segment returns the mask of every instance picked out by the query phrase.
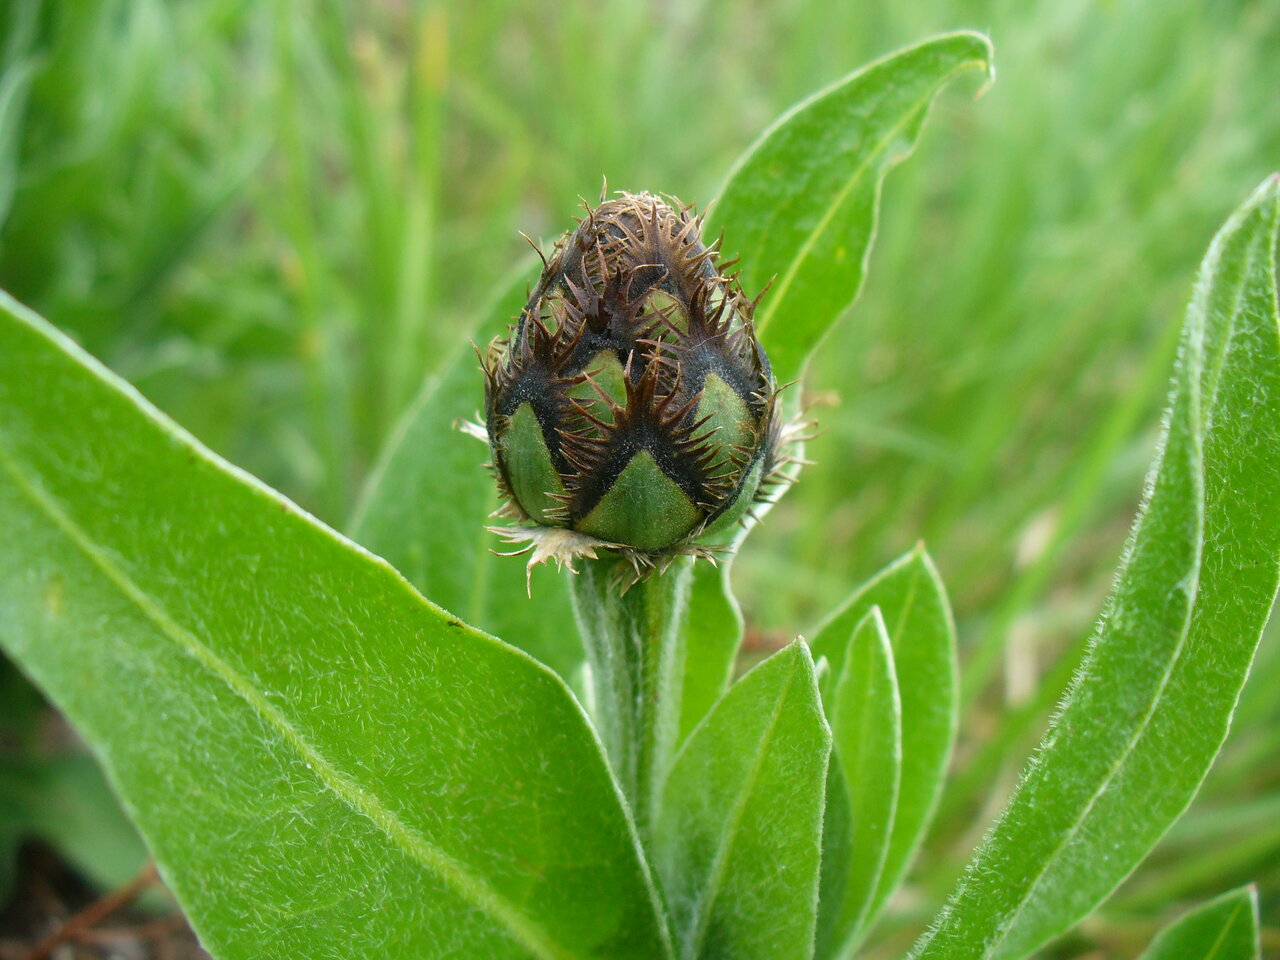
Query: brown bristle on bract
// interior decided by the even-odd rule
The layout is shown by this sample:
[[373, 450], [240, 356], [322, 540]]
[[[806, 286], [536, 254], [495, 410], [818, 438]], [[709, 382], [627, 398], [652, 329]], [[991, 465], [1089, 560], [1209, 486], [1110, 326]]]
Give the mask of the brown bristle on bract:
[[[701, 219], [692, 207], [647, 193], [623, 193], [594, 207], [586, 203], [577, 227], [558, 241], [509, 336], [490, 345], [482, 356], [486, 389], [486, 419], [500, 491], [509, 505], [506, 514], [527, 518], [505, 473], [500, 438], [517, 409], [527, 403], [535, 416], [564, 493], [545, 492], [558, 505], [545, 513], [545, 525], [573, 528], [596, 507], [637, 453], [644, 450], [698, 511], [702, 519], [683, 541], [657, 553], [700, 552], [688, 544], [740, 497], [745, 479], [754, 471], [776, 484], [787, 462], [777, 449], [783, 437], [772, 373], [751, 324], [758, 298], [747, 298], [719, 258], [719, 241], [705, 246], [700, 237]], [[712, 413], [699, 412], [711, 373], [737, 395], [747, 418], [735, 420], [747, 440], [735, 445], [718, 439]], [[616, 356], [623, 383], [616, 396], [599, 384], [601, 370], [592, 364], [601, 356]], [[638, 571], [659, 565], [651, 561], [631, 561]]]

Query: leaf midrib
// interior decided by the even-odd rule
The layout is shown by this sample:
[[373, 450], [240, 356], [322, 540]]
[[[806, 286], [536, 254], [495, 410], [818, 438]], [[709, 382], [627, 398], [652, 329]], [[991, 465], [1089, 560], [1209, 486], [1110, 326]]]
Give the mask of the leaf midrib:
[[[1255, 237], [1248, 245], [1248, 253], [1239, 271], [1239, 280], [1231, 299], [1230, 324], [1222, 343], [1222, 349], [1211, 359], [1212, 365], [1203, 381], [1208, 385], [1208, 402], [1205, 402], [1202, 394], [1202, 407], [1205, 429], [1211, 427], [1222, 375], [1232, 351], [1232, 342], [1235, 336], [1237, 323], [1258, 253], [1259, 239]], [[1202, 308], [1202, 313], [1208, 314], [1210, 307], [1207, 295]]]
[[1245, 900], [1237, 900], [1225, 922], [1220, 929], [1217, 937], [1203, 960], [1215, 960], [1219, 955], [1220, 949], [1225, 942], [1228, 934], [1234, 926], [1242, 910], [1247, 905]]
[[553, 940], [545, 930], [482, 879], [398, 818], [379, 798], [342, 771], [305, 738], [284, 713], [259, 692], [248, 679], [174, 619], [163, 606], [133, 581], [77, 523], [54, 497], [28, 476], [11, 450], [0, 440], [0, 464], [19, 490], [158, 630], [224, 683], [261, 718], [277, 730], [285, 742], [301, 756], [318, 779], [354, 811], [372, 821], [396, 848], [453, 888], [463, 898], [488, 915], [541, 960], [576, 960], [576, 955]]
[[[800, 246], [771, 296], [762, 316], [756, 324], [758, 335], [763, 337], [793, 283], [802, 263], [807, 260], [822, 234], [826, 231], [836, 214], [844, 205], [850, 193], [872, 166], [872, 162], [886, 152], [889, 144], [952, 77], [972, 67], [985, 65], [982, 60], [970, 59], [959, 64], [936, 81], [911, 109], [889, 128], [887, 133], [877, 141], [875, 146], [855, 168], [838, 194]], [[865, 73], [858, 79], [866, 79]]]
[[[756, 326], [759, 336], [764, 336], [779, 308], [779, 304], [785, 301], [788, 292], [801, 266], [809, 257], [820, 236], [826, 231], [837, 211], [842, 208], [850, 193], [870, 168], [872, 160], [879, 157], [890, 141], [906, 125], [906, 120], [912, 118], [919, 109], [918, 104], [902, 119], [891, 126], [888, 133], [877, 142], [875, 147], [855, 169], [816, 225], [805, 238], [787, 267]], [[862, 284], [859, 277], [858, 288]]]

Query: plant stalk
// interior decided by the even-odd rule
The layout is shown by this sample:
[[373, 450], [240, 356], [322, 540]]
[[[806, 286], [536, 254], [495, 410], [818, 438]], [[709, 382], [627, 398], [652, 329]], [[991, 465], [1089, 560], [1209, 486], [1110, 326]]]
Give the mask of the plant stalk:
[[667, 569], [623, 590], [619, 579], [621, 559], [609, 558], [582, 561], [579, 574], [571, 579], [575, 615], [583, 637], [591, 673], [594, 718], [616, 778], [631, 805], [641, 837], [647, 840], [657, 814], [658, 796], [677, 741], [685, 654], [684, 622], [690, 583], [691, 561], [681, 556]]

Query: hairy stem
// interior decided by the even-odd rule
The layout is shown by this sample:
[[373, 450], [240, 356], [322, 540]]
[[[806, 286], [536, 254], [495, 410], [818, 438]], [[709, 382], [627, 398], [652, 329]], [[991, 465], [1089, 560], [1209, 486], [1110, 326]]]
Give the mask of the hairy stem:
[[657, 797], [677, 739], [685, 652], [684, 621], [692, 566], [688, 558], [679, 558], [662, 574], [656, 574], [623, 591], [618, 574], [620, 559], [583, 560], [579, 574], [571, 580], [574, 608], [591, 669], [595, 719], [611, 765], [626, 797], [632, 806], [641, 836], [647, 838], [656, 813]]

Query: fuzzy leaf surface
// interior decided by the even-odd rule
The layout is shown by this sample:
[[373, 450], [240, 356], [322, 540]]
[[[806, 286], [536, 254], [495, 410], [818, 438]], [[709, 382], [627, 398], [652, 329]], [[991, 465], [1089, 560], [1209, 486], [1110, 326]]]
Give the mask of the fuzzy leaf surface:
[[0, 308], [0, 642], [71, 720], [96, 752], [202, 940], [218, 960], [309, 957], [650, 958], [668, 955], [664, 933], [635, 837], [592, 730], [562, 681], [525, 654], [466, 626], [417, 594], [396, 572], [205, 449], [34, 314], [5, 297]]
[[1277, 317], [1276, 243], [1280, 212], [1280, 176], [1272, 177], [1230, 218], [1208, 249], [1187, 314], [1161, 446], [1120, 572], [1085, 660], [1019, 787], [915, 956], [932, 960], [957, 956], [1023, 958], [1091, 912], [1138, 864], [1192, 800], [1224, 739], [1276, 592], [1280, 551], [1280, 328]]
[[[829, 678], [839, 678], [844, 670], [852, 633], [875, 606], [880, 608], [892, 644], [901, 713], [901, 756], [899, 789], [889, 846], [874, 890], [860, 923], [868, 928], [905, 874], [929, 824], [943, 784], [956, 736], [958, 686], [955, 628], [945, 591], [934, 565], [922, 547], [917, 547], [873, 577], [819, 627], [811, 644], [815, 658], [825, 657], [830, 665]], [[823, 702], [833, 706], [837, 700], [830, 688]]]
[[900, 702], [891, 641], [879, 607], [874, 606], [853, 631], [842, 671], [835, 681], [828, 711], [833, 739], [833, 753], [838, 762], [832, 765], [844, 779], [843, 801], [847, 806], [847, 863], [833, 873], [824, 868], [824, 885], [821, 891], [818, 956], [846, 956], [870, 913], [889, 850], [898, 798], [902, 759]]
[[[526, 592], [525, 565], [520, 558], [496, 556], [494, 551], [510, 550], [485, 528], [496, 523], [490, 515], [498, 506], [496, 486], [484, 465], [490, 458], [486, 443], [457, 429], [461, 420], [481, 419], [484, 401], [483, 378], [475, 352], [466, 344], [425, 383], [401, 420], [370, 475], [349, 529], [352, 538], [387, 560], [432, 601], [474, 625], [525, 650], [567, 678], [583, 657], [563, 576], [544, 566], [534, 571], [530, 590]], [[525, 304], [527, 271], [517, 271], [516, 278], [497, 296], [473, 334], [481, 349], [495, 336], [503, 333]]]
[[727, 254], [740, 256], [741, 282], [752, 293], [775, 279], [756, 314], [756, 328], [780, 383], [798, 378], [810, 353], [860, 292], [876, 227], [881, 184], [888, 171], [912, 153], [934, 96], [953, 78], [975, 67], [993, 78], [991, 41], [979, 33], [962, 32], [939, 36], [894, 53], [851, 74], [783, 114], [736, 163], [710, 217], [709, 236], [723, 227]]
[[797, 641], [756, 667], [735, 684], [685, 743], [666, 782], [655, 840], [655, 860], [669, 904], [680, 956], [686, 960], [807, 960], [812, 954], [815, 926], [823, 793], [831, 738], [823, 717], [809, 651]]
[[1226, 893], [1192, 909], [1163, 929], [1138, 960], [1257, 960], [1260, 956], [1258, 904], [1256, 890], [1252, 887], [1244, 887]]

